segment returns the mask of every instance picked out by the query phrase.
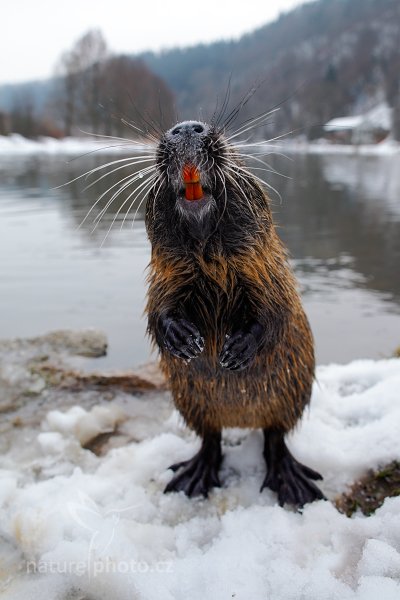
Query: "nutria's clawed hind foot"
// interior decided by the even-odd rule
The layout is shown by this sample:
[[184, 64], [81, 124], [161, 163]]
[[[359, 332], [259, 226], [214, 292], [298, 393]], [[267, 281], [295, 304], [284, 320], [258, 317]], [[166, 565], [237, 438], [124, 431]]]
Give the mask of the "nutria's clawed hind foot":
[[220, 483], [218, 473], [222, 460], [221, 443], [221, 433], [205, 434], [200, 451], [191, 459], [175, 464], [170, 467], [173, 471], [180, 471], [173, 478], [165, 488], [164, 493], [175, 491], [184, 491], [188, 497], [202, 495], [207, 498], [209, 490], [213, 487], [220, 487]]
[[[261, 487], [260, 492], [266, 487], [277, 493], [280, 506], [287, 504], [299, 507], [316, 500], [325, 498], [323, 494], [311, 480], [322, 480], [322, 475], [297, 461], [292, 455], [286, 446], [283, 433], [278, 431], [264, 430], [265, 441], [264, 454], [267, 466], [267, 474]], [[205, 434], [200, 450], [192, 459], [174, 464], [169, 469], [178, 472], [165, 488], [164, 492], [182, 491], [189, 497], [202, 495], [206, 498], [211, 488], [221, 486], [218, 473], [222, 462], [221, 433]]]
[[326, 498], [319, 489], [310, 479], [315, 480], [321, 480], [322, 476], [315, 471], [297, 461], [292, 455], [286, 446], [283, 433], [276, 431], [264, 430], [265, 441], [264, 454], [267, 466], [267, 474], [261, 487], [261, 492], [266, 486], [277, 493], [279, 505], [289, 504], [300, 507], [315, 500]]

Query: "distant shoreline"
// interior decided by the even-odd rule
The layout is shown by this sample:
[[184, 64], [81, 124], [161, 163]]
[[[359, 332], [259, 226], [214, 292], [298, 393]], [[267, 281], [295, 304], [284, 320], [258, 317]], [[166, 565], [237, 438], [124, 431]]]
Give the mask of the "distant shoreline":
[[[144, 144], [120, 145], [106, 139], [88, 137], [84, 138], [70, 137], [59, 139], [44, 137], [34, 140], [26, 138], [18, 134], [12, 134], [8, 136], [0, 136], [0, 156], [31, 155], [60, 155], [77, 156], [84, 153], [92, 152], [98, 154], [118, 154], [123, 155], [135, 153], [149, 146]], [[254, 149], [260, 150], [265, 146], [270, 150], [276, 148], [279, 152], [283, 151], [287, 153], [336, 155], [338, 154], [368, 156], [389, 156], [400, 155], [400, 143], [393, 140], [384, 141], [378, 144], [367, 144], [355, 145], [333, 144], [321, 139], [311, 142], [302, 139], [294, 139], [269, 143], [260, 141], [255, 143]]]

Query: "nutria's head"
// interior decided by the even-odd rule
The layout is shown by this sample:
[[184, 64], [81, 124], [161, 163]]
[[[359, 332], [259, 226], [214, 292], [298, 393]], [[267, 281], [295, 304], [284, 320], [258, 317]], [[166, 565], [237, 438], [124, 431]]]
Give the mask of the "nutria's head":
[[166, 184], [165, 192], [169, 191], [169, 210], [176, 210], [182, 218], [199, 220], [205, 218], [206, 214], [216, 209], [216, 197], [223, 191], [217, 187], [216, 174], [221, 167], [227, 147], [221, 135], [217, 134], [210, 125], [197, 121], [184, 121], [176, 125], [165, 133], [160, 141], [157, 154], [157, 164]]
[[223, 133], [214, 126], [198, 121], [185, 121], [177, 124], [163, 134], [158, 145], [156, 156], [158, 180], [149, 196], [146, 214], [146, 223], [152, 242], [155, 234], [164, 238], [168, 237], [203, 240], [208, 238], [221, 227], [229, 227], [229, 232], [225, 232], [225, 236], [232, 236], [236, 230], [246, 228], [250, 231], [257, 226], [258, 219], [265, 210], [269, 210], [265, 195], [256, 178], [247, 170], [234, 147], [229, 144]]

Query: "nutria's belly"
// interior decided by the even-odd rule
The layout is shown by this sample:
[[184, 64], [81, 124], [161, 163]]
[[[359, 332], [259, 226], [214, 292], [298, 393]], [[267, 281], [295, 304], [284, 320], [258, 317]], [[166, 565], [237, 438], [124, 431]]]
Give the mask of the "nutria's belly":
[[254, 428], [275, 428], [287, 431], [293, 428], [310, 399], [314, 368], [313, 359], [307, 365], [303, 365], [301, 376], [291, 361], [281, 359], [276, 353], [260, 354], [252, 366], [241, 372], [232, 372], [220, 367], [215, 359], [202, 355], [188, 364], [181, 360], [167, 356], [162, 357], [162, 366], [168, 377], [173, 398], [176, 407], [190, 427], [200, 434], [208, 431], [231, 427]]

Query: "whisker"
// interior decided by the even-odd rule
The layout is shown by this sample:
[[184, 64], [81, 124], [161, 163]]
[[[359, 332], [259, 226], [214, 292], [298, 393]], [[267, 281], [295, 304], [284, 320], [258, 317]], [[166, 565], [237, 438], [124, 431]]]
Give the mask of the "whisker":
[[[85, 187], [83, 191], [86, 191], [97, 183], [104, 178], [108, 177], [109, 176], [113, 173], [119, 170], [140, 164], [144, 163], [145, 162], [150, 162], [154, 161], [154, 158], [150, 157], [151, 158], [143, 159], [126, 164], [122, 165], [111, 170], [101, 176], [87, 186]], [[140, 176], [141, 170], [138, 174], [140, 178]], [[155, 165], [154, 168], [156, 168]]]
[[[232, 133], [235, 135], [249, 130], [254, 125], [257, 123], [270, 117], [271, 115], [280, 110], [280, 108], [276, 108], [271, 110], [256, 117], [249, 119], [242, 124], [243, 125], [239, 127]], [[228, 141], [229, 140], [234, 136], [229, 136], [231, 137], [227, 137]]]
[[[269, 155], [282, 157], [292, 162], [295, 160], [292, 157], [287, 155], [282, 152], [276, 152], [275, 148], [285, 147], [273, 144], [272, 144], [268, 146], [272, 150], [261, 152], [252, 152], [251, 155], [258, 156], [269, 156]], [[235, 143], [235, 149], [245, 148], [249, 147], [258, 146], [261, 148], [264, 142], [259, 142], [252, 144], [239, 144]], [[241, 155], [240, 151], [238, 154]], [[267, 146], [267, 144], [264, 145]]]
[[[137, 179], [141, 178], [141, 174], [135, 173], [137, 174], [130, 174], [127, 176], [119, 180], [105, 191], [100, 196], [92, 206], [79, 226], [78, 229], [82, 226], [95, 207], [102, 199], [104, 197], [114, 188], [119, 185], [124, 181], [131, 179], [131, 183], [134, 183]], [[150, 169], [149, 172], [151, 172]], [[154, 169], [155, 171], [155, 166]]]
[[234, 146], [235, 148], [242, 147], [257, 147], [264, 148], [262, 147], [270, 148], [274, 148], [279, 147], [278, 145], [274, 144], [270, 144], [266, 141], [263, 140], [255, 142], [251, 142], [247, 143], [249, 141], [247, 140], [243, 140], [243, 142], [235, 142]]
[[[137, 207], [132, 220], [131, 227], [133, 229], [136, 218], [137, 215], [139, 210], [151, 189], [151, 185], [150, 187], [147, 191], [144, 187], [144, 189], [141, 193], [145, 194], [144, 195], [142, 199], [140, 201]], [[132, 204], [131, 204], [128, 210], [128, 215], [130, 210], [132, 206]], [[135, 200], [140, 197], [140, 195], [138, 195], [135, 199]], [[152, 185], [154, 185], [154, 181], [153, 183]]]
[[[285, 174], [280, 173], [273, 169], [269, 169], [260, 167], [256, 167], [248, 166], [253, 170], [258, 170], [266, 172], [275, 174], [290, 180], [292, 179], [292, 177], [284, 175]], [[265, 182], [264, 183], [265, 185]]]
[[[129, 127], [142, 133], [144, 133], [130, 121], [124, 118], [121, 118], [120, 121]], [[146, 138], [155, 142], [158, 142], [158, 138], [153, 134], [147, 131], [145, 135], [146, 135]]]
[[137, 144], [135, 145], [146, 146], [142, 149], [146, 149], [147, 148], [145, 147], [150, 145], [148, 144], [144, 144], [143, 141], [136, 140], [129, 138], [114, 136], [103, 134], [98, 134], [85, 131], [80, 129], [79, 131], [92, 137], [95, 137], [103, 139], [110, 139], [118, 141], [124, 141], [131, 144]]
[[[273, 110], [278, 109], [281, 107], [289, 100], [296, 96], [300, 89], [306, 85], [312, 80], [305, 80], [295, 89], [293, 93], [290, 94], [282, 100], [280, 101], [271, 108], [270, 111], [275, 111]], [[240, 111], [243, 107], [250, 99], [254, 94], [261, 86], [261, 85], [267, 81], [267, 77], [262, 80], [258, 82], [260, 83], [254, 85], [248, 93], [248, 98], [237, 107], [236, 114], [232, 122], [235, 120]], [[225, 123], [223, 128], [227, 129], [230, 123]], [[302, 128], [299, 129], [301, 132]]]
[[[231, 85], [232, 73], [230, 73], [227, 87], [223, 103], [222, 104], [220, 111], [215, 121], [215, 127], [219, 127], [218, 126], [226, 111], [227, 107], [229, 103], [231, 91]], [[216, 106], [216, 110], [215, 113], [217, 111], [217, 107]], [[213, 121], [213, 118], [210, 120]]]
[[133, 182], [137, 180], [133, 178], [136, 176], [134, 175], [128, 175], [128, 176], [122, 179], [121, 179], [110, 187], [104, 192], [103, 192], [91, 207], [84, 218], [81, 222], [78, 227], [78, 229], [82, 227], [82, 226], [86, 221], [89, 216], [100, 201], [114, 188], [122, 183], [122, 182], [128, 180], [126, 179], [131, 179], [133, 184]]
[[[120, 110], [116, 105], [117, 104], [113, 101], [110, 102], [115, 106], [117, 112], [112, 112], [111, 116], [123, 123], [132, 129], [140, 133], [145, 139], [153, 141], [158, 141], [158, 139], [153, 136], [146, 130], [144, 130], [137, 126], [125, 112]], [[131, 96], [128, 90], [126, 90], [128, 96], [135, 110], [141, 119], [143, 121], [148, 124], [139, 111], [135, 105]]]
[[[60, 185], [53, 188], [52, 189], [56, 190], [71, 184], [80, 179], [84, 177], [88, 177], [94, 173], [98, 171], [118, 163], [127, 162], [134, 158], [131, 156], [122, 159], [118, 159], [101, 165], [84, 173], [65, 183]], [[148, 156], [144, 156], [142, 157], [136, 157], [138, 158], [142, 158], [146, 160], [148, 159]]]
[[247, 165], [249, 169], [258, 169], [270, 172], [288, 179], [292, 179], [288, 176], [284, 175], [284, 174], [279, 172], [275, 169], [268, 163], [260, 159], [256, 156], [251, 154], [238, 153], [239, 156], [245, 158], [253, 160], [261, 164], [268, 168], [261, 169], [257, 167], [252, 167], [251, 165]]
[[302, 128], [299, 128], [292, 130], [280, 135], [276, 136], [276, 137], [265, 140], [266, 145], [267, 144], [274, 141], [279, 139], [283, 139], [285, 137], [294, 133], [296, 133], [302, 130]]
[[[236, 180], [236, 177], [240, 177], [247, 186], [249, 182], [247, 178], [250, 174], [245, 171], [241, 169], [236, 164], [229, 162], [224, 163], [224, 167], [227, 171], [226, 176], [231, 184], [237, 188], [241, 196], [245, 201], [251, 213], [255, 215], [254, 210], [249, 201], [247, 195], [243, 195], [243, 191]], [[235, 177], [231, 177], [229, 172], [234, 173]], [[240, 171], [242, 171], [248, 176], [244, 177]]]
[[95, 218], [93, 221], [94, 225], [94, 226], [90, 233], [93, 234], [96, 229], [100, 223], [106, 212], [109, 207], [118, 196], [126, 189], [136, 181], [132, 179], [128, 181], [115, 192], [111, 198], [106, 204], [106, 205]]
[[227, 202], [227, 196], [226, 179], [224, 174], [219, 166], [217, 164], [216, 168], [220, 174], [221, 178], [223, 182], [224, 196], [224, 206], [215, 228], [214, 231], [216, 231], [226, 211], [228, 203]]
[[[114, 148], [131, 147], [133, 143], [129, 142], [127, 142], [123, 144], [117, 144], [113, 145], [103, 146], [100, 147], [84, 153], [73, 158], [66, 162], [69, 164], [77, 160], [102, 151]], [[97, 142], [97, 140], [94, 141]]]
[[[113, 219], [101, 244], [101, 248], [103, 246], [109, 234], [113, 227], [115, 222], [119, 215], [122, 209], [132, 196], [132, 195], [136, 194], [133, 201], [134, 203], [138, 196], [138, 190], [144, 186], [144, 191], [152, 182], [152, 178], [148, 178], [151, 180], [146, 180], [127, 197], [124, 202], [118, 210]], [[131, 204], [125, 216], [120, 229], [122, 229], [124, 223], [127, 215], [132, 205]], [[142, 190], [139, 194], [143, 192]], [[142, 199], [144, 200], [146, 196]]]
[[[158, 124], [154, 120], [151, 115], [150, 116], [148, 112], [145, 108], [144, 112], [147, 118], [144, 118], [142, 113], [139, 110], [132, 97], [129, 91], [126, 90], [131, 103], [134, 109], [144, 123], [148, 126], [154, 131], [156, 135], [156, 139], [163, 133], [160, 128]], [[147, 129], [147, 135], [151, 136], [152, 135]]]
[[265, 186], [271, 190], [276, 193], [280, 201], [281, 204], [282, 202], [282, 197], [280, 193], [271, 185], [268, 183], [264, 181], [255, 174], [251, 173], [241, 166], [235, 165], [237, 172], [233, 169], [227, 165], [226, 166], [231, 172], [235, 173], [243, 178], [243, 175], [239, 175], [239, 170], [241, 173], [246, 175], [246, 177], [255, 179], [261, 186]]
[[[157, 180], [157, 177], [153, 177], [146, 181], [146, 185], [144, 185], [141, 191], [139, 187], [127, 197], [127, 202], [132, 196], [134, 192], [135, 194], [134, 198], [128, 208], [126, 212], [120, 228], [122, 230], [123, 227], [128, 216], [130, 211], [138, 197], [143, 193], [145, 198]], [[136, 210], [135, 217], [136, 217], [137, 212]], [[145, 189], [148, 187], [150, 189]]]
[[226, 121], [222, 125], [221, 129], [223, 130], [228, 128], [236, 119], [240, 112], [249, 101], [254, 94], [263, 82], [261, 81], [260, 83], [256, 84], [243, 96], [241, 101], [238, 104], [228, 115]]
[[159, 176], [159, 184], [158, 189], [154, 192], [153, 203], [152, 210], [153, 208], [153, 219], [155, 219], [156, 202], [158, 195], [159, 192], [164, 182], [164, 178], [160, 172]]
[[[108, 201], [105, 206], [95, 218], [94, 221], [95, 223], [97, 221], [96, 227], [113, 202], [118, 196], [121, 193], [131, 185], [141, 178], [137, 173], [129, 179], [125, 184], [118, 189]], [[145, 172], [150, 175], [152, 170]], [[122, 180], [118, 183], [120, 183], [124, 180]], [[147, 177], [146, 179], [145, 181], [147, 181]], [[150, 167], [147, 168], [150, 169]]]
[[255, 122], [251, 124], [246, 128], [242, 129], [231, 135], [226, 138], [228, 142], [242, 135], [248, 131], [252, 130], [263, 125], [265, 125], [268, 123], [268, 119], [266, 117], [266, 120], [261, 122]]

